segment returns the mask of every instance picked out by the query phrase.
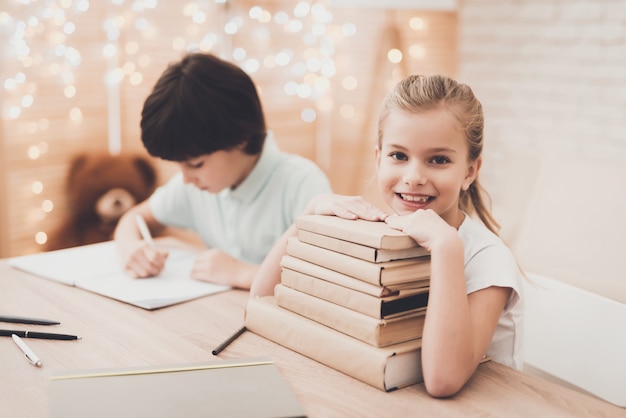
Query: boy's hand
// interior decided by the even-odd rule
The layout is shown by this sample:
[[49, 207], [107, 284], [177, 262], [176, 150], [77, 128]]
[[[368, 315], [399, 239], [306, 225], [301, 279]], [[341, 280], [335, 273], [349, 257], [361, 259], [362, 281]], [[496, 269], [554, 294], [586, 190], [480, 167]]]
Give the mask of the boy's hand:
[[259, 266], [246, 263], [237, 259], [218, 249], [210, 249], [201, 252], [196, 259], [191, 273], [191, 277], [198, 280], [245, 289], [249, 289], [253, 278]]
[[304, 214], [332, 215], [347, 219], [357, 219], [359, 218], [372, 221], [381, 221], [387, 218], [388, 214], [374, 205], [368, 202], [360, 196], [324, 195], [320, 195], [313, 199], [306, 208]]
[[163, 270], [168, 255], [167, 251], [161, 250], [143, 241], [137, 241], [135, 245], [130, 247], [125, 251], [120, 250], [121, 259], [124, 260], [124, 269], [131, 277], [138, 278], [156, 277]]

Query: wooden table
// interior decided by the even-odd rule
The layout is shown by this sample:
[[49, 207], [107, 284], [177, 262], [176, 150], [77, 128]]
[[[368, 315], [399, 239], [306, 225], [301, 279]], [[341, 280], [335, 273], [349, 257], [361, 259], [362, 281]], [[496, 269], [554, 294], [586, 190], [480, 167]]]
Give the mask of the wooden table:
[[15, 418], [27, 417], [41, 418], [49, 415], [49, 379], [53, 371], [185, 363], [267, 355], [273, 358], [310, 417], [406, 417], [410, 416], [481, 417], [611, 417], [626, 416], [626, 410], [598, 399], [492, 362], [483, 363], [460, 394], [448, 399], [433, 399], [426, 393], [423, 385], [416, 385], [393, 392], [385, 393], [249, 332], [243, 334], [216, 358], [210, 352], [242, 325], [244, 308], [248, 295], [245, 291], [230, 291], [154, 311], [148, 311], [72, 287], [33, 276], [11, 268], [5, 260], [0, 260], [0, 313], [56, 319], [62, 324], [50, 327], [0, 323], [1, 328], [39, 330], [80, 335], [83, 339], [76, 341], [60, 341], [28, 339], [28, 343], [43, 361], [43, 368], [37, 368], [28, 363], [10, 338], [0, 336], [0, 378], [1, 416]]

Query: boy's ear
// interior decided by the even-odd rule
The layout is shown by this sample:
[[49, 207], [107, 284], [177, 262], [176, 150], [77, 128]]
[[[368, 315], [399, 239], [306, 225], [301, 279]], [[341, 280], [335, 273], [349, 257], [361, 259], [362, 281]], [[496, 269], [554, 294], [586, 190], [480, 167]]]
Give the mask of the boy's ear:
[[467, 191], [471, 185], [477, 177], [482, 164], [482, 157], [478, 157], [478, 158], [469, 164], [467, 171], [466, 176], [462, 185], [462, 190]]

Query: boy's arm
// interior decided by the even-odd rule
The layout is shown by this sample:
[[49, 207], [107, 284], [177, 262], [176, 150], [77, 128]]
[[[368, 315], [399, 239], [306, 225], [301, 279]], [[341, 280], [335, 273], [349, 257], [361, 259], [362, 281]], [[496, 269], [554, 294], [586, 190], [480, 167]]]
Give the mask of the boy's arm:
[[191, 278], [198, 280], [207, 281], [213, 283], [227, 285], [235, 288], [246, 289], [250, 289], [254, 277], [259, 268], [259, 264], [252, 264], [236, 259], [225, 252], [218, 249], [213, 248], [202, 251], [196, 259], [191, 274]]

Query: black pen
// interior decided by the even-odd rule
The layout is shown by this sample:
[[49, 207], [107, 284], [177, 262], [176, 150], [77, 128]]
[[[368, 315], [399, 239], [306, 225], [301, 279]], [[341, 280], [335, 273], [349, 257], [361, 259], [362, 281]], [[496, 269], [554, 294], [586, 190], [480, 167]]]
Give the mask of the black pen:
[[223, 350], [238, 337], [242, 334], [247, 330], [245, 326], [244, 326], [240, 329], [225, 341], [212, 351], [212, 355], [217, 355]]
[[42, 339], [65, 340], [74, 340], [81, 339], [81, 337], [73, 335], [64, 334], [48, 333], [28, 331], [18, 330], [8, 330], [0, 329], [0, 336], [10, 336], [13, 334], [23, 338], [37, 338]]
[[19, 323], [25, 324], [40, 325], [55, 325], [60, 324], [60, 322], [51, 320], [35, 318], [31, 318], [19, 316], [10, 316], [0, 315], [0, 322]]

